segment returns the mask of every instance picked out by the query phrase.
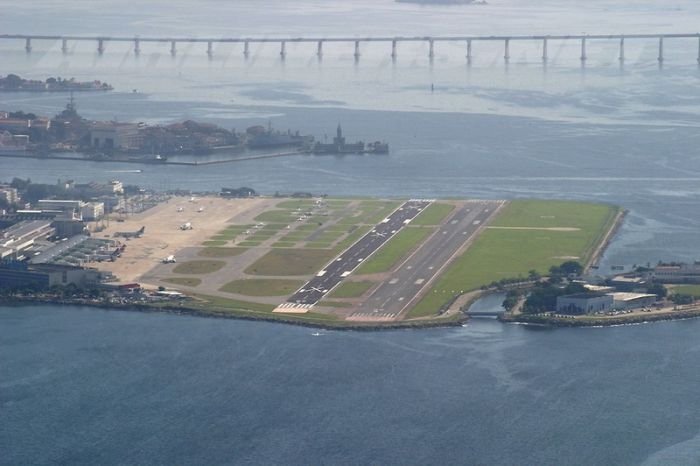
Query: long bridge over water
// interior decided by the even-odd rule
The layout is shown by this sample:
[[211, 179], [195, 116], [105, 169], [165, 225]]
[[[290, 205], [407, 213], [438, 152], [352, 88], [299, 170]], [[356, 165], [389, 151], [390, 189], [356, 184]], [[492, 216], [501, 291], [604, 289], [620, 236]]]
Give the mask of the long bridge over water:
[[95, 36], [5, 34], [0, 36], [0, 40], [12, 40], [23, 41], [26, 52], [31, 53], [34, 41], [61, 41], [61, 50], [66, 55], [69, 51], [69, 42], [84, 41], [95, 42], [97, 54], [103, 54], [107, 43], [125, 42], [132, 43], [134, 54], [138, 56], [141, 52], [141, 43], [169, 43], [171, 56], [177, 55], [177, 45], [183, 43], [187, 44], [197, 43], [206, 44], [206, 52], [211, 58], [214, 53], [214, 44], [223, 44], [234, 43], [243, 45], [243, 56], [247, 58], [250, 54], [250, 44], [279, 43], [279, 55], [283, 59], [287, 56], [286, 44], [291, 43], [316, 43], [316, 53], [320, 59], [323, 54], [323, 44], [328, 43], [346, 43], [354, 48], [354, 56], [356, 60], [361, 56], [361, 43], [381, 42], [390, 44], [391, 59], [396, 59], [398, 55], [398, 47], [400, 43], [416, 42], [428, 44], [428, 56], [431, 60], [435, 55], [436, 43], [465, 43], [467, 61], [471, 62], [474, 55], [473, 44], [480, 42], [499, 42], [503, 43], [504, 61], [510, 60], [511, 42], [542, 42], [542, 62], [548, 61], [548, 45], [550, 41], [576, 41], [580, 43], [580, 60], [584, 62], [588, 59], [587, 48], [588, 41], [616, 41], [619, 45], [619, 61], [625, 61], [625, 43], [629, 41], [652, 40], [658, 43], [658, 62], [664, 62], [664, 46], [666, 41], [682, 39], [697, 39], [697, 60], [700, 64], [700, 33], [679, 33], [657, 34], [641, 34], [541, 35], [455, 36], [382, 36], [360, 37], [261, 37], [217, 38]]

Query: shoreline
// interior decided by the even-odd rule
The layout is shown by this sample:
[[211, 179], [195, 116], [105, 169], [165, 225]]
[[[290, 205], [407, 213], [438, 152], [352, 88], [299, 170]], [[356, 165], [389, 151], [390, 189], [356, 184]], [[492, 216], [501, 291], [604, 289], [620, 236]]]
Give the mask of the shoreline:
[[597, 268], [599, 263], [610, 244], [623, 224], [628, 212], [626, 209], [619, 208], [618, 212], [616, 214], [612, 224], [608, 230], [597, 248], [593, 252], [588, 262], [584, 267], [584, 273], [589, 272], [591, 268]]
[[693, 308], [667, 312], [657, 313], [628, 315], [608, 317], [577, 317], [567, 318], [538, 315], [528, 315], [520, 314], [516, 316], [510, 315], [504, 315], [498, 318], [500, 322], [507, 323], [514, 323], [552, 327], [611, 327], [615, 326], [666, 321], [683, 320], [691, 319], [700, 317], [700, 304]]
[[285, 315], [255, 315], [253, 311], [243, 309], [226, 311], [222, 310], [207, 310], [199, 309], [185, 305], [164, 305], [105, 303], [82, 298], [57, 300], [31, 297], [16, 297], [11, 299], [5, 298], [0, 298], [0, 305], [11, 307], [20, 307], [33, 304], [61, 306], [67, 305], [91, 307], [111, 311], [119, 311], [149, 313], [159, 313], [197, 317], [268, 322], [273, 323], [288, 324], [315, 329], [349, 331], [377, 331], [411, 329], [438, 328], [460, 327], [470, 318], [464, 314], [453, 320], [441, 319], [387, 322], [378, 323], [374, 322], [363, 323], [343, 321], [334, 322], [306, 321]]
[[62, 155], [40, 155], [28, 153], [22, 154], [0, 154], [0, 157], [11, 158], [20, 158], [42, 160], [66, 160], [84, 162], [113, 163], [125, 163], [155, 166], [170, 165], [199, 166], [212, 165], [251, 160], [302, 155], [306, 155], [306, 153], [297, 151], [270, 153], [248, 155], [233, 158], [209, 161], [172, 161], [168, 160], [158, 161], [150, 160], [108, 159], [95, 159], [86, 157]]

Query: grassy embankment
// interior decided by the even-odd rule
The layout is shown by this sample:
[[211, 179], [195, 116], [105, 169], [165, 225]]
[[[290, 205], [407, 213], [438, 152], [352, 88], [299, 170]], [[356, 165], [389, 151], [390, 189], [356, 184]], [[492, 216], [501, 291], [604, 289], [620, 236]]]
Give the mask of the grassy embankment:
[[669, 294], [673, 294], [688, 295], [692, 296], [696, 299], [700, 299], [700, 285], [672, 285], [668, 286], [669, 290]]
[[260, 279], [254, 278], [252, 279], [244, 279], [231, 281], [219, 289], [221, 291], [249, 296], [283, 296], [291, 294], [302, 286], [305, 282], [301, 280], [269, 279]]
[[215, 272], [224, 267], [226, 263], [222, 261], [212, 260], [191, 260], [193, 261], [184, 262], [176, 266], [173, 270], [174, 273], [183, 274], [207, 274]]
[[191, 287], [195, 287], [201, 285], [201, 279], [192, 277], [174, 277], [168, 278], [162, 280], [169, 283]]
[[557, 265], [570, 258], [586, 264], [594, 250], [612, 226], [619, 209], [613, 206], [575, 202], [553, 201], [516, 200], [507, 205], [490, 226], [500, 228], [488, 228], [477, 238], [472, 246], [449, 266], [428, 292], [408, 314], [409, 318], [432, 316], [454, 296], [504, 278], [526, 277], [529, 270], [535, 270], [541, 274], [546, 274], [552, 265]]

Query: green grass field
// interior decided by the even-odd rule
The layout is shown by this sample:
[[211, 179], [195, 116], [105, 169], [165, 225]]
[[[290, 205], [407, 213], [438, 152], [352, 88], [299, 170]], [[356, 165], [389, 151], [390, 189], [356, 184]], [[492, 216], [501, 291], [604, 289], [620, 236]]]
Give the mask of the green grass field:
[[222, 257], [233, 257], [241, 254], [247, 250], [246, 248], [234, 247], [207, 247], [198, 251], [198, 256], [203, 257], [211, 258]]
[[174, 278], [169, 278], [162, 280], [169, 283], [191, 287], [195, 287], [201, 284], [201, 279], [192, 277], [172, 277]]
[[543, 228], [561, 227], [580, 228], [574, 231], [526, 230], [486, 229], [466, 252], [452, 263], [424, 297], [410, 312], [408, 318], [433, 315], [456, 294], [478, 288], [504, 278], [526, 277], [530, 269], [545, 275], [551, 266], [564, 262], [566, 257], [576, 257], [584, 265], [594, 249], [611, 226], [618, 211], [616, 207], [594, 204], [554, 201], [527, 201], [512, 201], [491, 224], [497, 226]]
[[678, 285], [669, 287], [669, 294], [683, 294], [690, 295], [697, 299], [700, 298], [700, 285]]
[[386, 272], [390, 270], [405, 256], [419, 244], [422, 243], [433, 230], [426, 228], [412, 228], [408, 227], [401, 230], [373, 255], [363, 263], [355, 272], [359, 275]]
[[335, 256], [334, 250], [325, 249], [280, 249], [271, 250], [257, 261], [245, 269], [245, 273], [252, 275], [279, 276], [312, 275], [316, 273]]
[[454, 210], [455, 206], [451, 204], [437, 203], [433, 203], [421, 212], [415, 219], [411, 221], [411, 225], [428, 226], [433, 226], [441, 224], [444, 219]]
[[255, 219], [256, 221], [263, 222], [284, 223], [285, 227], [289, 222], [295, 221], [297, 217], [292, 210], [269, 210], [258, 215]]
[[245, 279], [232, 281], [220, 288], [221, 291], [249, 296], [279, 296], [290, 295], [304, 284], [304, 281], [300, 280], [264, 279]]
[[223, 240], [212, 240], [208, 241], [204, 241], [202, 244], [204, 246], [211, 247], [224, 246], [229, 241]]
[[173, 270], [174, 273], [185, 274], [206, 274], [215, 272], [224, 267], [226, 263], [222, 261], [210, 260], [194, 260], [178, 264]]
[[260, 246], [261, 245], [263, 241], [242, 241], [236, 244], [238, 246], [243, 248]]
[[332, 298], [354, 298], [362, 296], [367, 291], [377, 283], [369, 281], [345, 281], [332, 291], [329, 297]]

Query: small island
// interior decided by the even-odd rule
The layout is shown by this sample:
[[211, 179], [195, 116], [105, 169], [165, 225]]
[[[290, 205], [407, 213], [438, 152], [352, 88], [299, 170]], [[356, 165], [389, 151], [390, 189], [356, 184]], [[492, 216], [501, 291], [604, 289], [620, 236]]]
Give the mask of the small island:
[[[389, 154], [389, 145], [385, 142], [346, 142], [340, 123], [337, 128], [337, 134], [332, 143], [323, 143], [316, 141], [313, 135], [305, 135], [289, 130], [285, 132], [274, 130], [271, 124], [250, 126], [244, 133], [209, 123], [190, 120], [162, 125], [151, 125], [141, 122], [96, 121], [86, 119], [78, 113], [75, 100], [72, 95], [64, 110], [52, 117], [39, 115], [21, 110], [8, 112], [0, 111], [0, 156], [47, 158], [69, 160], [138, 163], [173, 163], [181, 165], [198, 165], [243, 160], [305, 154], [342, 156], [346, 155]], [[171, 155], [203, 156], [215, 153], [238, 154], [248, 152], [246, 157], [232, 157], [227, 160], [168, 160]], [[269, 151], [264, 153], [247, 151]]]
[[98, 80], [82, 82], [74, 80], [75, 78], [66, 79], [50, 77], [43, 81], [26, 79], [14, 74], [9, 74], [4, 77], [0, 77], [0, 92], [78, 92], [101, 91], [110, 91], [114, 88], [107, 83]]

